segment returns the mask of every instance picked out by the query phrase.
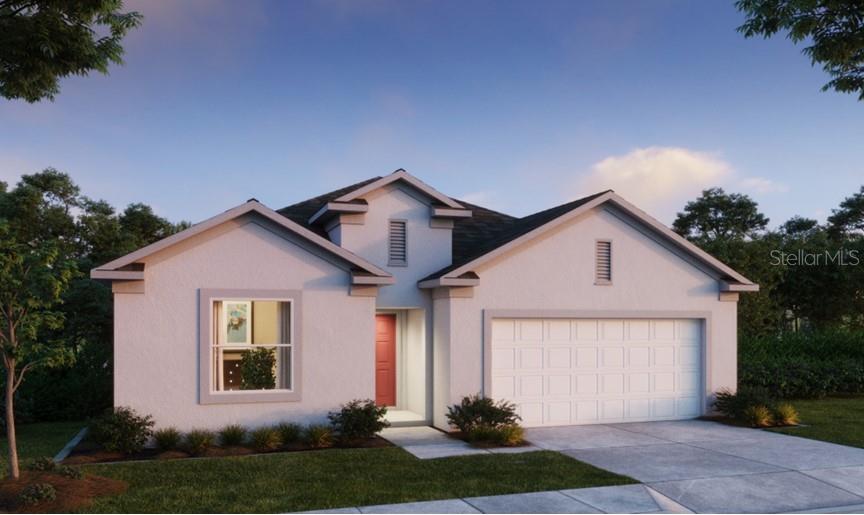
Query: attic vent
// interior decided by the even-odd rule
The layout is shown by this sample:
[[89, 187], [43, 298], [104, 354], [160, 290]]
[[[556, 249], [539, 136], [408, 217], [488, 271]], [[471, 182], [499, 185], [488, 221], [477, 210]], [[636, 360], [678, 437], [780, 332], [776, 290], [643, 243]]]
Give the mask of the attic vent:
[[611, 284], [612, 275], [611, 264], [611, 241], [597, 241], [595, 251], [595, 284]]
[[389, 265], [394, 266], [403, 266], [407, 264], [407, 251], [406, 228], [406, 222], [401, 220], [391, 220], [389, 223]]

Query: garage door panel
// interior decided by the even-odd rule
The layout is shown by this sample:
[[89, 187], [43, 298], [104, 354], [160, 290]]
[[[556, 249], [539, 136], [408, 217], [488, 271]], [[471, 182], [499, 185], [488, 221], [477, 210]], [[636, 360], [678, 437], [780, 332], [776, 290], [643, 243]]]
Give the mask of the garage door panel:
[[574, 323], [576, 330], [576, 341], [590, 341], [592, 342], [598, 340], [598, 320], [576, 320]]
[[519, 339], [523, 342], [538, 342], [543, 340], [543, 321], [537, 320], [522, 320], [518, 322], [519, 332]]
[[583, 369], [594, 369], [598, 368], [598, 349], [595, 347], [576, 347], [576, 363], [578, 368]]
[[552, 347], [547, 350], [546, 367], [549, 369], [568, 369], [572, 368], [572, 356], [573, 352], [570, 347]]
[[523, 348], [519, 349], [519, 367], [524, 370], [527, 369], [543, 369], [543, 360], [544, 350], [541, 346], [535, 348]]
[[667, 320], [507, 319], [493, 321], [491, 396], [514, 402], [525, 426], [580, 424], [691, 418], [701, 414], [702, 363], [701, 322], [697, 320]]

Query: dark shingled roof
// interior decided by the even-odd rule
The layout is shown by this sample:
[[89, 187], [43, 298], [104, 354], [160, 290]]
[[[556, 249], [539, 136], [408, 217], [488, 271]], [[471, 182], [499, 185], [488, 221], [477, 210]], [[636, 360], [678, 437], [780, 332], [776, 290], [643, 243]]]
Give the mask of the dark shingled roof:
[[[472, 211], [472, 217], [454, 220], [452, 256], [452, 265], [430, 275], [426, 279], [437, 278], [553, 220], [607, 192], [603, 191], [599, 193], [520, 218], [514, 217], [457, 199], [453, 199]], [[297, 223], [326, 237], [326, 231], [320, 226], [309, 225], [308, 221], [323, 205], [352, 191], [380, 179], [380, 177], [374, 177], [364, 181], [279, 209], [277, 212]]]
[[475, 259], [508, 243], [606, 193], [612, 190], [607, 190], [520, 218], [515, 218], [493, 212], [497, 215], [508, 218], [489, 222], [499, 225], [497, 229], [490, 230], [475, 237], [469, 235], [462, 244], [457, 255], [456, 234], [459, 230], [458, 226], [462, 221], [457, 222], [454, 228], [454, 240], [453, 261], [451, 265], [430, 275], [424, 279], [432, 279], [440, 277]]
[[350, 192], [380, 179], [382, 177], [374, 177], [303, 201], [302, 201], [277, 210], [278, 213], [301, 225], [317, 233], [326, 237], [326, 232], [323, 228], [309, 225], [308, 221], [323, 205], [336, 199]]

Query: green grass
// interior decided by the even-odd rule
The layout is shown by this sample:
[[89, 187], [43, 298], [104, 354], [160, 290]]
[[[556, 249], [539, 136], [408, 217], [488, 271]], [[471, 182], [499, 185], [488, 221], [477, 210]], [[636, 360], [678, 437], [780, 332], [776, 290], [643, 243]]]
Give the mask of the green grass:
[[782, 433], [830, 442], [864, 448], [864, 395], [853, 397], [842, 397], [813, 400], [804, 400], [792, 401], [793, 405], [797, 408], [801, 416], [801, 422], [805, 427], [776, 428], [772, 430]]
[[[85, 422], [79, 421], [66, 422], [49, 422], [18, 425], [16, 433], [19, 457], [19, 464], [23, 469], [33, 459], [44, 456], [54, 457], [70, 439], [85, 426]], [[0, 477], [5, 477], [8, 465], [7, 460], [8, 446], [4, 427], [0, 441]]]
[[124, 495], [99, 499], [87, 510], [97, 512], [282, 512], [511, 493], [634, 483], [632, 479], [602, 470], [555, 452], [544, 451], [515, 454], [488, 454], [421, 461], [399, 448], [343, 449], [241, 457], [93, 465], [86, 467], [87, 472], [128, 481], [130, 488]]

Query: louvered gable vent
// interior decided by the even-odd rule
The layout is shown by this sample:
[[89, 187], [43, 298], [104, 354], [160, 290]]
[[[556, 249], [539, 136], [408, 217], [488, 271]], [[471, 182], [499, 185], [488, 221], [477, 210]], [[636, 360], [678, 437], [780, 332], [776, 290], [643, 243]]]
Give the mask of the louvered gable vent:
[[392, 220], [389, 223], [389, 265], [406, 265], [407, 259], [406, 221]]
[[607, 284], [611, 283], [612, 276], [611, 263], [611, 241], [596, 241], [595, 260], [595, 282], [598, 284]]

